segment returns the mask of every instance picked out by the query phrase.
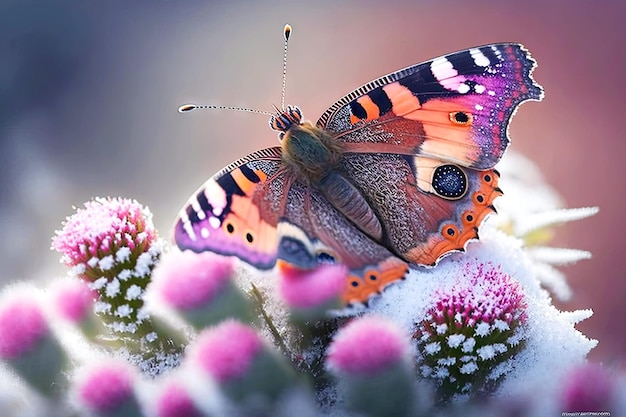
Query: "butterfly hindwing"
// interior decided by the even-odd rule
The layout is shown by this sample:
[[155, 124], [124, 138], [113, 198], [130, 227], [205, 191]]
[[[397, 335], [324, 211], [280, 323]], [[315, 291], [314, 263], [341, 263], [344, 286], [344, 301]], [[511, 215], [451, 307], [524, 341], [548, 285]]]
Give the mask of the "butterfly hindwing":
[[233, 255], [260, 269], [269, 269], [275, 264], [277, 247], [276, 224], [281, 213], [282, 187], [276, 187], [273, 183], [280, 179], [280, 148], [269, 148], [249, 155], [231, 164], [209, 179], [189, 200], [180, 213], [174, 232], [175, 243], [182, 249], [189, 249], [196, 252], [209, 251], [224, 255]]
[[497, 186], [498, 177], [494, 170], [478, 171], [424, 157], [390, 154], [373, 154], [353, 154], [345, 156], [342, 165], [348, 177], [360, 190], [380, 219], [384, 232], [382, 243], [408, 262], [425, 265], [434, 265], [440, 257], [454, 250], [462, 250], [469, 239], [477, 238], [477, 228], [487, 214], [493, 211], [492, 201], [502, 193]]
[[323, 263], [341, 263], [347, 266], [350, 272], [343, 298], [346, 303], [364, 303], [373, 294], [380, 293], [385, 286], [405, 276], [408, 266], [385, 247], [377, 243], [354, 226], [347, 218], [337, 211], [319, 191], [295, 182], [290, 189], [284, 214], [278, 226], [279, 241], [277, 257], [283, 265], [304, 269], [312, 269]]
[[346, 150], [350, 152], [392, 153], [423, 156], [478, 169], [492, 168], [501, 157], [508, 144], [508, 126], [511, 116], [522, 102], [529, 100], [541, 100], [543, 92], [540, 86], [534, 82], [531, 75], [535, 62], [520, 44], [494, 44], [457, 52], [395, 72], [371, 82], [345, 96], [326, 111], [318, 121], [318, 126], [334, 132], [338, 139], [347, 143]]

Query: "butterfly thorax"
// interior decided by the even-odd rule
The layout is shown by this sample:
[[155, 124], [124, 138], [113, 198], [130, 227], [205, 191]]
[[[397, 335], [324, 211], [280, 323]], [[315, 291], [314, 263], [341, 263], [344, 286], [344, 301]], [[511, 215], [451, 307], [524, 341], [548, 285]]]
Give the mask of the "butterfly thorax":
[[334, 171], [339, 165], [343, 152], [341, 142], [333, 138], [325, 131], [312, 125], [309, 121], [304, 123], [291, 125], [284, 134], [281, 140], [283, 162], [295, 175], [300, 181], [308, 185], [315, 186], [319, 185], [326, 175]]
[[377, 241], [381, 240], [383, 232], [381, 223], [360, 190], [343, 174], [339, 168], [344, 151], [342, 143], [324, 130], [317, 127], [308, 122], [293, 124], [284, 132], [281, 140], [282, 150], [282, 158], [285, 166], [293, 173], [294, 177], [302, 183], [316, 189], [322, 193], [330, 203], [359, 229]]

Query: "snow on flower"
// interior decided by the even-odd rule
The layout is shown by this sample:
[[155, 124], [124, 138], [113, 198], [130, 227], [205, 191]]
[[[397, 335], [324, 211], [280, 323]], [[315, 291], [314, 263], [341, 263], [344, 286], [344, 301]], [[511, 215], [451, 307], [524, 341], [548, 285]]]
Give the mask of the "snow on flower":
[[[152, 363], [160, 353], [167, 352], [177, 356], [179, 347], [161, 330], [155, 330], [153, 321], [145, 312], [142, 294], [151, 280], [152, 271], [159, 260], [163, 249], [163, 244], [154, 227], [150, 210], [134, 200], [121, 198], [94, 198], [67, 219], [52, 241], [52, 248], [62, 253], [61, 261], [72, 268], [72, 273], [89, 283], [91, 289], [97, 291], [98, 298], [94, 305], [94, 312], [100, 316], [110, 334], [103, 334], [101, 339], [109, 341], [117, 340], [136, 357], [135, 362], [147, 361]], [[155, 366], [143, 364], [151, 369]], [[155, 334], [164, 336], [155, 338]]]
[[[509, 339], [518, 332], [523, 337], [523, 324], [526, 318], [524, 295], [522, 288], [515, 280], [490, 263], [467, 263], [462, 270], [462, 274], [451, 288], [437, 289], [432, 297], [431, 305], [426, 314], [426, 319], [417, 324], [415, 336], [421, 357], [418, 361], [427, 365], [429, 370], [434, 369], [443, 398], [447, 398], [455, 394], [464, 393], [474, 390], [492, 389], [487, 381], [497, 379], [500, 375], [494, 376], [489, 374], [495, 365], [506, 361], [519, 350], [520, 345], [510, 343]], [[435, 351], [431, 348], [433, 344], [446, 346], [446, 348]], [[447, 331], [442, 334], [439, 330], [444, 324]]]
[[[480, 351], [483, 357], [506, 358], [483, 379], [476, 378], [483, 383], [450, 387], [451, 392], [478, 390], [495, 390], [495, 395], [506, 395], [522, 385], [530, 390], [533, 385], [547, 387], [555, 392], [561, 371], [576, 363], [580, 363], [597, 342], [587, 338], [574, 328], [575, 323], [589, 316], [589, 311], [574, 314], [557, 310], [552, 304], [548, 293], [542, 289], [532, 266], [532, 262], [520, 241], [487, 224], [480, 231], [481, 241], [469, 244], [467, 252], [452, 255], [442, 260], [435, 269], [417, 268], [411, 270], [406, 280], [388, 288], [382, 296], [373, 300], [370, 309], [371, 313], [387, 317], [399, 324], [408, 332], [415, 331], [416, 324], [423, 327], [415, 340], [421, 353], [417, 360], [417, 366], [436, 379], [445, 380], [452, 373], [434, 359], [448, 358], [450, 341], [436, 330], [446, 323], [447, 335], [462, 334], [467, 337], [461, 344], [457, 364], [452, 369], [463, 369], [463, 375], [473, 375], [481, 366], [481, 359], [477, 350], [485, 346], [491, 347]], [[507, 335], [504, 339], [491, 340], [496, 335]], [[501, 344], [507, 348], [507, 352], [499, 353]], [[452, 338], [452, 344], [457, 348], [458, 339]]]
[[62, 229], [58, 231], [52, 241], [52, 249], [62, 253], [61, 261], [70, 267], [86, 263], [89, 267], [83, 275], [89, 278], [97, 278], [98, 271], [93, 269], [97, 266], [90, 260], [95, 259], [95, 264], [102, 262], [101, 268], [105, 270], [111, 267], [113, 260], [111, 255], [115, 255], [122, 248], [138, 253], [143, 253], [157, 237], [152, 221], [152, 215], [150, 211], [135, 200], [119, 198], [97, 198], [84, 204], [84, 208], [77, 209], [75, 214], [67, 218]]

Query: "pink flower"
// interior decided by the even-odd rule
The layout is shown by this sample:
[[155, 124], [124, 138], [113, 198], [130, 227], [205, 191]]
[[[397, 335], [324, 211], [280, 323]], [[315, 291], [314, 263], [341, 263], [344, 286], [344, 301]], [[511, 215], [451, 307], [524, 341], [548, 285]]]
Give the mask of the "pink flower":
[[481, 390], [488, 391], [495, 389], [498, 380], [502, 377], [505, 367], [496, 367], [510, 359], [523, 348], [523, 342], [526, 336], [523, 325], [526, 319], [526, 304], [523, 288], [518, 282], [495, 266], [489, 263], [474, 262], [466, 264], [464, 274], [452, 288], [435, 291], [431, 308], [427, 312], [425, 320], [418, 324], [414, 335], [421, 358], [419, 366], [422, 376], [433, 378], [437, 381], [442, 396], [445, 400], [457, 394]]
[[162, 258], [159, 264], [155, 269], [153, 275], [153, 281], [151, 290], [156, 290], [162, 300], [177, 309], [188, 310], [200, 307], [208, 303], [224, 289], [226, 283], [231, 279], [233, 271], [233, 264], [231, 259], [208, 252], [198, 254], [191, 251], [172, 251]]
[[124, 362], [109, 359], [109, 360], [91, 364], [88, 368], [82, 370], [82, 373], [77, 380], [76, 387], [77, 399], [82, 406], [97, 413], [111, 413], [125, 405], [134, 402], [134, 396], [133, 385], [135, 381], [135, 372], [131, 365]]
[[339, 330], [335, 336], [328, 350], [327, 359], [327, 364], [330, 368], [343, 373], [367, 376], [381, 372], [399, 363], [408, 357], [410, 350], [407, 336], [392, 323], [382, 318], [371, 316], [355, 319]]
[[18, 357], [33, 349], [44, 337], [49, 334], [49, 327], [40, 308], [35, 301], [24, 296], [16, 296], [7, 300], [0, 308], [0, 358], [5, 359], [13, 359]]
[[157, 400], [157, 417], [199, 417], [203, 415], [189, 395], [181, 385], [176, 382], [172, 382], [165, 387]]
[[98, 275], [90, 276], [89, 272], [95, 269], [108, 270], [114, 262], [124, 262], [132, 252], [135, 256], [146, 251], [157, 236], [152, 221], [152, 215], [149, 210], [134, 200], [118, 198], [97, 198], [86, 203], [84, 209], [77, 209], [76, 213], [67, 218], [62, 230], [58, 231], [52, 241], [52, 249], [62, 253], [61, 261], [68, 266], [81, 267], [81, 274], [88, 276], [92, 279], [96, 279]]
[[599, 365], [593, 364], [587, 364], [577, 367], [571, 371], [564, 381], [565, 386], [562, 393], [562, 410], [568, 412], [598, 412], [609, 411], [616, 392], [616, 381], [612, 375]]
[[281, 267], [280, 294], [290, 307], [294, 308], [303, 309], [316, 307], [335, 300], [339, 301], [341, 294], [345, 288], [348, 274], [347, 268], [343, 265], [336, 265], [330, 264], [321, 266], [312, 270], [300, 270], [296, 268]]
[[61, 317], [69, 321], [77, 324], [83, 320], [88, 314], [92, 312], [92, 308], [94, 301], [97, 297], [97, 293], [89, 289], [86, 283], [80, 280], [72, 279], [66, 279], [56, 284], [53, 289], [53, 301], [55, 309]]
[[263, 342], [255, 330], [237, 321], [229, 320], [204, 331], [198, 336], [191, 354], [198, 365], [218, 381], [224, 383], [244, 376], [263, 347]]
[[461, 281], [450, 290], [437, 291], [434, 296], [437, 305], [430, 310], [430, 314], [436, 324], [440, 325], [446, 323], [452, 324], [458, 328], [465, 326], [473, 327], [480, 323], [485, 323], [492, 325], [498, 320], [502, 321], [509, 325], [515, 320], [525, 321], [526, 317], [524, 295], [523, 290], [519, 283], [503, 272], [492, 264], [475, 263], [466, 265], [465, 274], [470, 279]]

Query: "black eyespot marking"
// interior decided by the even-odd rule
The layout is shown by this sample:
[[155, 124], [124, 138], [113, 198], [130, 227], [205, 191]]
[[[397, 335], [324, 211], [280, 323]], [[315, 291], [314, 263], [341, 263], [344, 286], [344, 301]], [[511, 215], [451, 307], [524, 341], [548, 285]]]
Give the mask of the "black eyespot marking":
[[455, 234], [455, 230], [452, 228], [450, 227], [446, 229], [446, 233], [450, 236], [454, 236]]
[[461, 111], [456, 111], [458, 112], [451, 112], [449, 115], [450, 119], [452, 123], [464, 126], [472, 123], [472, 115], [469, 113]]
[[451, 200], [455, 200], [464, 196], [468, 187], [467, 177], [464, 171], [456, 165], [443, 165], [436, 168], [433, 173], [432, 186], [435, 191], [440, 197]]
[[323, 251], [319, 251], [316, 256], [317, 262], [320, 263], [328, 264], [332, 264], [336, 263], [336, 257], [331, 254], [327, 252]]
[[476, 200], [480, 203], [483, 203], [484, 201], [484, 196], [481, 194], [480, 194], [476, 196]]
[[246, 237], [247, 242], [252, 243], [254, 239], [251, 233], [247, 232], [245, 237]]
[[233, 223], [228, 223], [227, 222], [226, 227], [227, 232], [231, 234], [234, 233], [235, 229], [233, 225], [231, 224]]
[[472, 222], [473, 220], [473, 216], [470, 214], [469, 213], [466, 217], [466, 219], [468, 222]]
[[485, 174], [483, 178], [486, 183], [492, 182], [491, 181], [492, 179], [490, 175], [489, 174]]
[[373, 274], [370, 274], [369, 277], [370, 281], [375, 281], [377, 280], [377, 276]]
[[353, 287], [357, 287], [359, 286], [359, 282], [355, 280], [351, 282], [351, 286]]

